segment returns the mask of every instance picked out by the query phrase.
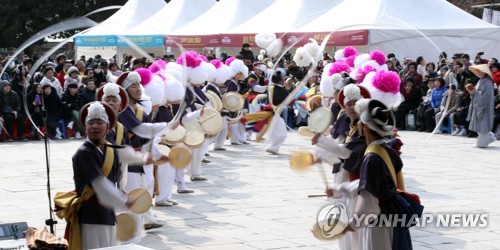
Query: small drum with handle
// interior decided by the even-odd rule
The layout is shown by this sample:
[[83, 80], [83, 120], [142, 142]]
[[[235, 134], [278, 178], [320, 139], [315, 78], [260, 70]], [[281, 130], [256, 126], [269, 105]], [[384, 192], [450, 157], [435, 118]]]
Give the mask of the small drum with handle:
[[200, 116], [199, 121], [202, 128], [205, 133], [206, 134], [210, 136], [217, 135], [222, 129], [222, 118], [219, 112], [214, 109], [210, 108], [205, 108], [203, 112], [203, 115]]
[[180, 144], [178, 144], [170, 149], [170, 151], [169, 158], [171, 166], [177, 169], [185, 168], [190, 162], [192, 158], [191, 154], [188, 149], [184, 146]]
[[142, 188], [137, 188], [129, 192], [129, 197], [134, 201], [133, 204], [130, 208], [131, 211], [137, 214], [140, 214], [144, 213], [150, 209], [152, 205], [152, 199], [151, 195], [146, 189]]
[[185, 139], [184, 142], [189, 148], [194, 149], [201, 147], [204, 144], [205, 138], [204, 134], [200, 132], [196, 131], [188, 131]]
[[331, 121], [333, 116], [330, 110], [327, 109], [323, 107], [319, 107], [314, 110], [310, 115], [308, 121], [308, 129], [316, 133], [322, 133], [326, 131], [329, 127], [331, 125]]
[[233, 112], [234, 112], [238, 111], [242, 109], [244, 105], [244, 101], [243, 97], [239, 93], [233, 92], [228, 92], [223, 95], [222, 99], [223, 107], [227, 110]]
[[132, 215], [126, 212], [121, 212], [123, 213], [118, 213], [116, 216], [116, 238], [120, 241], [126, 241], [131, 239], [136, 233], [136, 223]]
[[162, 141], [162, 143], [170, 145], [174, 145], [183, 141], [186, 135], [186, 130], [183, 126], [179, 125], [178, 127], [172, 130], [167, 130], [164, 134]]

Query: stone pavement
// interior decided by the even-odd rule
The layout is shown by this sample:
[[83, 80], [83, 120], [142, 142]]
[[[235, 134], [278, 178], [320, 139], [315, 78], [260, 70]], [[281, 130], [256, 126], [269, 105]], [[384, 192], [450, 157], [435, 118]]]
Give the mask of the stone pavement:
[[[310, 140], [290, 132], [280, 156], [271, 156], [264, 152], [265, 144], [253, 143], [247, 146], [227, 146], [227, 152], [210, 152], [212, 163], [204, 165], [204, 172], [209, 181], [195, 183], [187, 182], [188, 187], [196, 191], [192, 194], [174, 194], [174, 199], [179, 202], [179, 206], [153, 208], [153, 213], [167, 224], [164, 228], [148, 231], [139, 245], [157, 249], [338, 249], [337, 242], [317, 241], [310, 232], [318, 209], [329, 202], [324, 198], [306, 198], [310, 194], [322, 194], [324, 189], [317, 167], [304, 172], [291, 171], [288, 161], [289, 152], [298, 148], [311, 149]], [[436, 135], [426, 142], [429, 134], [414, 132], [400, 132], [405, 144], [402, 148], [407, 191], [419, 194], [427, 214], [446, 213], [488, 213], [488, 224], [487, 228], [448, 228], [428, 226], [421, 228], [412, 228], [412, 238], [415, 249], [500, 249], [500, 202], [497, 185], [500, 179], [500, 143], [496, 142], [488, 149], [473, 148], [476, 139]], [[45, 152], [42, 142], [0, 143], [0, 223], [26, 221], [31, 226], [40, 227], [49, 216], [46, 189]], [[52, 193], [73, 190], [71, 156], [82, 142], [81, 139], [51, 142], [51, 177]], [[56, 234], [63, 236], [64, 222], [59, 221]]]

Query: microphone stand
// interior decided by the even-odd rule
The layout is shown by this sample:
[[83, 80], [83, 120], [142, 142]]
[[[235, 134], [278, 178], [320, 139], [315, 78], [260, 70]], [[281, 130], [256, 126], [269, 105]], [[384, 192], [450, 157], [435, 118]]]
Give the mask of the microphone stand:
[[[47, 177], [47, 192], [49, 204], [49, 219], [45, 220], [45, 225], [49, 226], [51, 233], [55, 235], [55, 230], [54, 228], [57, 222], [54, 218], [53, 214], [51, 193], [50, 176], [50, 170], [49, 143], [49, 139], [47, 131], [47, 111], [45, 107], [45, 103], [44, 100], [45, 94], [42, 89], [41, 97], [41, 101], [42, 105], [41, 112], [42, 121], [46, 130], [42, 133], [38, 128], [36, 132], [40, 134], [38, 135], [43, 137], [45, 148], [46, 171]], [[31, 119], [31, 116], [29, 116], [31, 121], [36, 128], [36, 126]], [[25, 106], [27, 113], [30, 111]]]

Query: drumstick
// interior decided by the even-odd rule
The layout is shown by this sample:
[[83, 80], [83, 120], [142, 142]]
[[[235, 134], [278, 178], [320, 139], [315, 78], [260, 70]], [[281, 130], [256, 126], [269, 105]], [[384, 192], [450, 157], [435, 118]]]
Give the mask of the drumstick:
[[311, 195], [308, 195], [308, 198], [314, 198], [321, 197], [325, 197], [328, 195], [326, 194], [315, 194]]
[[326, 187], [327, 189], [328, 187], [328, 181], [326, 175], [324, 171], [324, 169], [322, 165], [322, 163], [318, 163], [317, 165], [318, 165], [320, 172], [320, 174], [323, 180]]

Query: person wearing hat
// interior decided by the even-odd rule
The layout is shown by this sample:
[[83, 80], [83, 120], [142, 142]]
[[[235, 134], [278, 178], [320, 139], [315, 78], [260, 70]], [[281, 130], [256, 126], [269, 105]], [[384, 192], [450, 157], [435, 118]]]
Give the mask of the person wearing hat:
[[471, 97], [471, 102], [468, 113], [467, 120], [469, 122], [469, 130], [474, 131], [478, 133], [478, 137], [476, 145], [479, 148], [486, 148], [488, 145], [496, 140], [495, 135], [491, 132], [492, 130], [494, 115], [494, 88], [492, 80], [492, 74], [487, 64], [473, 65], [469, 68], [479, 79], [476, 85], [468, 84], [466, 88]]
[[266, 93], [268, 85], [268, 80], [265, 75], [267, 69], [267, 65], [265, 63], [261, 62], [257, 62], [253, 64], [253, 70], [248, 76], [246, 80], [247, 83], [249, 87], [248, 94], [246, 99], [246, 103], [249, 107], [252, 102], [257, 96], [257, 95]]
[[62, 70], [63, 70], [64, 66], [65, 63], [67, 58], [66, 54], [62, 53], [61, 53], [56, 56], [56, 63], [55, 72], [58, 73]]
[[[150, 147], [150, 141], [165, 131], [167, 127], [167, 123], [163, 122], [159, 123], [150, 123], [149, 119], [140, 105], [142, 93], [141, 84], [141, 76], [136, 71], [125, 72], [118, 78], [117, 83], [126, 90], [130, 102], [123, 112], [119, 114], [118, 119], [119, 121], [129, 133], [130, 144], [136, 151], [149, 152], [152, 147]], [[144, 181], [145, 170], [144, 167], [153, 167], [150, 165], [144, 166], [140, 165], [129, 165], [128, 168], [127, 182], [125, 188], [127, 192], [142, 186], [149, 186]], [[145, 214], [139, 216], [144, 218], [144, 229], [150, 229], [163, 226], [163, 224], [158, 222], [149, 209]], [[136, 243], [140, 241], [140, 236], [131, 239], [129, 243]], [[143, 227], [139, 226], [138, 231]]]
[[[287, 138], [287, 129], [285, 121], [287, 120], [288, 111], [288, 107], [285, 107], [282, 112], [282, 113], [278, 115], [274, 115], [273, 121], [272, 121], [270, 126], [269, 145], [266, 149], [266, 153], [267, 152], [274, 155], [279, 155], [279, 150], [281, 146]], [[271, 79], [273, 84], [269, 87], [268, 99], [272, 102], [270, 103], [275, 111], [280, 110], [280, 106], [286, 104], [282, 104], [289, 94], [287, 90], [285, 89], [284, 84], [286, 73], [285, 69], [281, 68], [277, 68]]]
[[54, 77], [54, 69], [51, 67], [47, 66], [44, 70], [44, 76], [40, 83], [42, 86], [49, 85], [55, 90], [57, 95], [60, 97], [62, 97], [63, 91], [62, 85], [56, 77]]
[[[84, 106], [80, 111], [79, 120], [84, 127], [87, 137], [85, 141], [78, 149], [72, 157], [76, 198], [69, 206], [71, 212], [62, 217], [71, 222], [67, 228], [69, 235], [69, 240], [70, 249], [90, 249], [107, 247], [116, 245], [115, 209], [122, 209], [134, 205], [134, 200], [116, 187], [121, 174], [119, 163], [119, 153], [117, 149], [113, 148], [106, 139], [106, 133], [116, 125], [116, 114], [109, 105], [93, 102]], [[56, 205], [58, 200], [56, 195]], [[75, 217], [65, 217], [69, 215]]]
[[[219, 60], [215, 59], [209, 62], [214, 66], [209, 74], [209, 78], [206, 85], [203, 90], [206, 92], [210, 91], [216, 95], [222, 101], [222, 93], [221, 89], [224, 88], [225, 90], [225, 84], [227, 80], [231, 77], [231, 71], [230, 67], [226, 65]], [[227, 136], [228, 129], [228, 125], [226, 117], [224, 117], [228, 114], [227, 110], [225, 113], [222, 109], [221, 115], [223, 120], [222, 130], [211, 140], [214, 144], [214, 150], [226, 150], [223, 146]]]
[[94, 76], [96, 80], [95, 81], [97, 87], [100, 87], [108, 82], [109, 82], [107, 77], [108, 75], [108, 64], [106, 60], [101, 60], [98, 66], [94, 70]]
[[[237, 93], [241, 93], [241, 87], [240, 83], [244, 81], [248, 76], [248, 69], [241, 60], [231, 57], [226, 60], [225, 64], [230, 67], [230, 79], [226, 83], [226, 93], [233, 92]], [[227, 119], [232, 120], [239, 120], [235, 122], [228, 125], [230, 133], [230, 141], [231, 145], [236, 145], [249, 144], [246, 139], [245, 132], [245, 125], [240, 121], [241, 117], [241, 110], [236, 112], [232, 112], [227, 115]]]
[[2, 80], [0, 83], [0, 116], [4, 120], [6, 132], [8, 133], [9, 137], [9, 141], [13, 141], [12, 137], [14, 132], [13, 127], [15, 121], [17, 121], [18, 140], [24, 140], [24, 117], [22, 113], [22, 104], [21, 99], [16, 92], [12, 91], [12, 87], [10, 82], [6, 80]]
[[64, 78], [65, 79], [64, 84], [64, 91], [66, 91], [66, 90], [70, 84], [76, 84], [77, 88], [80, 88], [82, 85], [82, 77], [80, 76], [78, 68], [74, 66], [72, 66], [67, 70], [66, 75]]
[[[444, 96], [438, 113], [436, 113], [435, 118], [435, 123], [440, 124], [439, 128], [437, 125], [433, 132], [434, 134], [438, 134], [442, 133], [441, 128], [442, 124], [444, 121], [440, 123], [440, 121], [446, 117], [451, 117], [451, 114], [455, 113], [460, 104], [461, 100], [461, 99], [460, 95], [456, 92], [456, 86], [452, 84], [450, 84], [448, 89]], [[454, 126], [452, 119], [449, 119], [450, 123], [450, 128], [453, 128]]]

